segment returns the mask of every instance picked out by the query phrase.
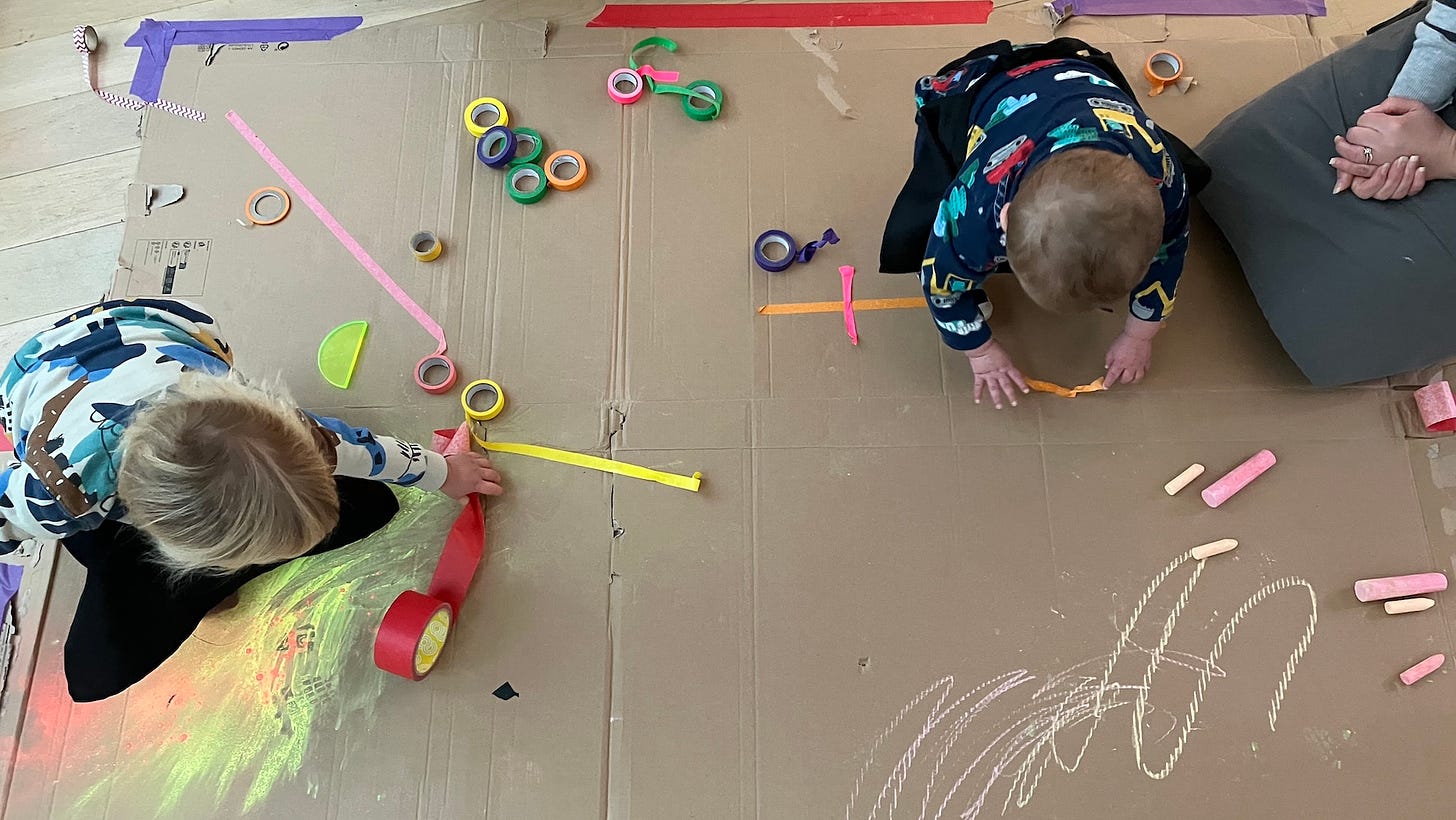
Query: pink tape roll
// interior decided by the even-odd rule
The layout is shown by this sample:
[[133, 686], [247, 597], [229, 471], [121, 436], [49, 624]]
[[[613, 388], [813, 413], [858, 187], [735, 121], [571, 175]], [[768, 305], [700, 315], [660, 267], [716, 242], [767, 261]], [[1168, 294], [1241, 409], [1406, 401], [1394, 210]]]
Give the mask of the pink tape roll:
[[1427, 430], [1431, 432], [1445, 432], [1456, 431], [1456, 398], [1448, 381], [1443, 380], [1432, 384], [1418, 390], [1414, 394], [1420, 416]]
[[1217, 508], [1278, 462], [1272, 451], [1266, 450], [1260, 451], [1210, 486], [1202, 491], [1202, 498], [1210, 508]]
[[[620, 68], [612, 71], [607, 80], [606, 87], [608, 96], [614, 101], [623, 105], [633, 104], [642, 97], [645, 91], [645, 84], [640, 73], [630, 68]], [[631, 85], [630, 90], [625, 91], [619, 88], [619, 84]]]
[[[452, 360], [442, 354], [435, 354], [424, 357], [416, 366], [415, 375], [416, 384], [427, 393], [439, 395], [449, 391], [455, 383], [458, 375], [456, 367]], [[444, 367], [445, 373], [443, 380], [425, 378], [428, 373], [438, 370]]]

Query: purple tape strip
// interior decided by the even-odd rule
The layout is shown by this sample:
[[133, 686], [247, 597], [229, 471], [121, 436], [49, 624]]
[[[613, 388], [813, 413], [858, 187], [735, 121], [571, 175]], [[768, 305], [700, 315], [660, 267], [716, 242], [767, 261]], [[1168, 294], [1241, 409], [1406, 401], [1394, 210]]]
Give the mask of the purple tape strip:
[[13, 564], [0, 564], [0, 616], [3, 616], [5, 606], [13, 597], [18, 590], [23, 570], [22, 566]]
[[1159, 14], [1181, 16], [1236, 16], [1291, 15], [1325, 16], [1327, 12], [1324, 0], [1052, 0], [1051, 7], [1061, 18], [1068, 15], [1105, 16]]
[[142, 51], [130, 90], [132, 94], [144, 100], [153, 102], [158, 101], [163, 74], [173, 45], [184, 45], [294, 41], [322, 41], [350, 31], [362, 24], [362, 16], [200, 21], [158, 21], [144, 18], [138, 30], [125, 42], [125, 46], [140, 47]]
[[807, 243], [801, 247], [796, 256], [796, 260], [801, 263], [806, 263], [810, 261], [818, 250], [828, 245], [838, 243], [840, 239], [831, 227], [823, 233], [821, 239]]

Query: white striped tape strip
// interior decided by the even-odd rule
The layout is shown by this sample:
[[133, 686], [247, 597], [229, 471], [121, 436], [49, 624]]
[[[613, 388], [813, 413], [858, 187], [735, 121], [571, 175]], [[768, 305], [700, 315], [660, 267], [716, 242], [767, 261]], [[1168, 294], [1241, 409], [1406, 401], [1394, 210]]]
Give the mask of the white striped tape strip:
[[147, 101], [129, 97], [124, 97], [101, 89], [95, 75], [94, 54], [91, 47], [87, 42], [87, 33], [89, 28], [94, 38], [94, 29], [83, 25], [75, 27], [73, 35], [75, 49], [82, 55], [84, 76], [87, 86], [102, 100], [110, 104], [129, 110], [139, 110], [148, 106], [156, 107], [173, 115], [200, 122], [206, 121], [206, 115], [202, 112], [184, 105], [165, 100]]

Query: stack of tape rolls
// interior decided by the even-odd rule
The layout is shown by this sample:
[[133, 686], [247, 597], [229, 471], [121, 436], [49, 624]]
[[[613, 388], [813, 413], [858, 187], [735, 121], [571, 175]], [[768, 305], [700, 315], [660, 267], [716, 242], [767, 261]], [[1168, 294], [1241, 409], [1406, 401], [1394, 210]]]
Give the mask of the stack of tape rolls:
[[[476, 140], [476, 155], [479, 161], [488, 167], [505, 171], [504, 189], [511, 199], [522, 204], [533, 204], [544, 198], [550, 189], [569, 191], [579, 188], [588, 178], [587, 163], [579, 151], [557, 150], [545, 158], [545, 140], [540, 132], [529, 127], [509, 127], [509, 114], [502, 100], [492, 97], [481, 97], [471, 102], [464, 111], [464, 120], [467, 130]], [[677, 78], [675, 72], [653, 72], [650, 66], [644, 66], [642, 73], [635, 69], [622, 69], [624, 95], [634, 89], [640, 98], [649, 76]], [[609, 90], [614, 88], [617, 71], [608, 83]], [[419, 261], [429, 261], [416, 252]]]
[[720, 115], [723, 105], [723, 91], [717, 84], [706, 80], [695, 81], [684, 85], [677, 85], [678, 73], [656, 69], [649, 65], [639, 64], [638, 59], [644, 52], [659, 47], [671, 52], [678, 51], [678, 43], [665, 37], [652, 36], [640, 41], [629, 50], [628, 67], [615, 69], [608, 75], [606, 88], [609, 98], [623, 106], [637, 102], [646, 93], [680, 95], [683, 112], [695, 121], [712, 121]]

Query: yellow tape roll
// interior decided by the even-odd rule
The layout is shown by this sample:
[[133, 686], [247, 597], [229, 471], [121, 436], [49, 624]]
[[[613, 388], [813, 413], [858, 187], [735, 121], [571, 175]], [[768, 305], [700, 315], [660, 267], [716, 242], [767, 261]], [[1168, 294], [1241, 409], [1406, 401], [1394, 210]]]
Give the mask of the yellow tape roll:
[[486, 451], [521, 455], [653, 482], [693, 492], [699, 492], [701, 481], [701, 473], [695, 473], [690, 477], [644, 467], [637, 465], [559, 449], [535, 445], [483, 440], [472, 432], [471, 437], [476, 444]]
[[[478, 139], [483, 136], [486, 130], [494, 125], [507, 126], [509, 122], [509, 116], [503, 101], [489, 96], [473, 100], [464, 111], [465, 126], [471, 135]], [[477, 114], [483, 111], [495, 111], [498, 120], [484, 125], [479, 124], [476, 119]]]
[[[504, 391], [498, 383], [488, 379], [482, 379], [470, 382], [461, 392], [461, 404], [468, 420], [476, 422], [492, 420], [504, 410], [505, 402]], [[478, 409], [481, 403], [486, 404], [485, 409]], [[489, 398], [493, 393], [494, 399]]]

